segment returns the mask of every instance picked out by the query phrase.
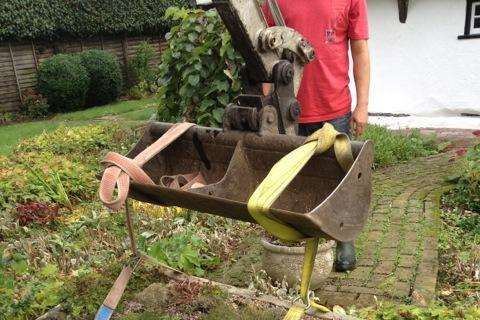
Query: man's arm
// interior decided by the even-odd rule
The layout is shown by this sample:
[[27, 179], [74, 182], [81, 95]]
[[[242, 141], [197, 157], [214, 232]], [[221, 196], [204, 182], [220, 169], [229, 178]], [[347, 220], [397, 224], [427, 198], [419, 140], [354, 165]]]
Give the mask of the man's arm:
[[351, 127], [354, 132], [357, 136], [361, 135], [365, 130], [368, 120], [369, 89], [370, 85], [370, 58], [368, 44], [367, 40], [351, 40], [350, 43], [353, 62], [353, 71], [355, 84], [356, 88], [357, 102], [356, 106], [352, 114]]

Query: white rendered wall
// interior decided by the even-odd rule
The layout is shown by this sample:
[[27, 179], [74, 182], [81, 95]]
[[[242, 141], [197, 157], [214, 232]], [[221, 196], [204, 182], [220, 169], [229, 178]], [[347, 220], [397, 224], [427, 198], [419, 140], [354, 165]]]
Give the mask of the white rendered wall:
[[432, 117], [458, 115], [462, 112], [480, 114], [480, 39], [457, 40], [457, 36], [463, 34], [466, 0], [410, 0], [409, 14], [406, 24], [400, 24], [398, 17], [397, 0], [368, 0], [371, 38], [370, 42], [372, 62], [372, 82], [370, 106], [372, 112], [402, 113]]

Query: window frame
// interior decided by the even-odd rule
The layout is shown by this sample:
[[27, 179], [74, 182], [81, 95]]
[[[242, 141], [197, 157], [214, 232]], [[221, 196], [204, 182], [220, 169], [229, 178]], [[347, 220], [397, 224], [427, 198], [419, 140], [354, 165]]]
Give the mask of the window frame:
[[[480, 7], [480, 0], [467, 0], [465, 21], [464, 34], [459, 36], [458, 35], [458, 39], [467, 39], [480, 38], [480, 28], [474, 28], [474, 25], [473, 25], [475, 18], [480, 18], [480, 16], [476, 16], [474, 10], [477, 6]], [[477, 32], [475, 29], [478, 29], [478, 34]]]

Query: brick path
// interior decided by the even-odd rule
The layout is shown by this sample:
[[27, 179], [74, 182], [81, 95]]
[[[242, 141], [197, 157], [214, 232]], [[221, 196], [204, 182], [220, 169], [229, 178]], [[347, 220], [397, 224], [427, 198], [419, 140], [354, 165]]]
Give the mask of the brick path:
[[364, 231], [356, 242], [358, 262], [358, 268], [349, 274], [333, 273], [325, 286], [317, 295], [326, 305], [360, 306], [373, 305], [374, 299], [383, 300], [395, 300], [423, 305], [434, 297], [438, 270], [437, 231], [440, 223], [438, 215], [438, 198], [443, 188], [443, 180], [452, 166], [448, 161], [452, 154], [441, 154], [432, 157], [417, 159], [411, 162], [377, 171], [374, 175], [374, 194], [372, 204], [372, 215]]

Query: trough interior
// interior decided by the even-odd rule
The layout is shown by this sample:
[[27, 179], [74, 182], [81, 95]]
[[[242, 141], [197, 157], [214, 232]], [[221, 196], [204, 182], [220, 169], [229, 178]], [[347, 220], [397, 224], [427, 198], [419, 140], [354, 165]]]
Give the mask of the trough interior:
[[[169, 175], [183, 174], [201, 171], [208, 184], [204, 187], [188, 191], [209, 195], [214, 202], [214, 197], [227, 199], [245, 203], [257, 187], [266, 176], [273, 165], [279, 161], [282, 157], [292, 150], [291, 147], [281, 151], [275, 150], [268, 150], [249, 145], [245, 145], [243, 141], [226, 144], [215, 143], [215, 140], [200, 143], [185, 139], [179, 139], [146, 164], [144, 168], [157, 184], [162, 176]], [[325, 200], [333, 191], [342, 180], [345, 174], [335, 159], [332, 150], [324, 154], [314, 156], [274, 204], [273, 208], [299, 213], [306, 213], [311, 211]]]

